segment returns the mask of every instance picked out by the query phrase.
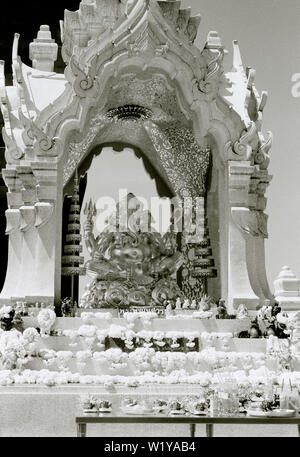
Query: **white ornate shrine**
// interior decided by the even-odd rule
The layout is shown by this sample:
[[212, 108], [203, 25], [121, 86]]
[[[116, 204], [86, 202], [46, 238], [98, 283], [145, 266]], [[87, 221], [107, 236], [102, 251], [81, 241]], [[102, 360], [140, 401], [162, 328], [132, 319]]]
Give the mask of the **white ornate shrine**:
[[[7, 188], [8, 209], [6, 213], [9, 248], [6, 280], [0, 296], [0, 392], [0, 406], [6, 416], [0, 435], [11, 434], [11, 424], [20, 428], [13, 433], [58, 436], [72, 434], [80, 395], [93, 392], [114, 403], [113, 408], [120, 408], [124, 395], [152, 397], [188, 396], [206, 399], [205, 407], [210, 408], [214, 399], [230, 401], [236, 415], [246, 397], [262, 398], [282, 401], [288, 377], [290, 392], [284, 398], [288, 405], [294, 394], [300, 399], [299, 313], [287, 315], [280, 310], [298, 311], [300, 304], [300, 282], [288, 267], [284, 267], [275, 283], [275, 296], [270, 292], [265, 267], [265, 240], [268, 236], [265, 192], [271, 180], [268, 170], [273, 134], [263, 137], [262, 120], [267, 98], [266, 91], [259, 94], [254, 85], [255, 71], [243, 65], [237, 40], [233, 42], [233, 70], [225, 74], [223, 68], [225, 49], [217, 32], [209, 32], [203, 50], [195, 45], [201, 18], [174, 0], [81, 0], [78, 11], [67, 11], [61, 24], [62, 56], [65, 63], [64, 74], [54, 72], [58, 48], [47, 25], [42, 25], [37, 37], [30, 45], [31, 68], [24, 64], [18, 53], [19, 34], [15, 35], [12, 54], [13, 86], [5, 85], [4, 62], [0, 61], [0, 97], [3, 116], [6, 166], [2, 171]], [[102, 232], [95, 233], [96, 205], [87, 195], [87, 206], [83, 205], [84, 184], [94, 163], [93, 158], [107, 146], [122, 154], [128, 146], [146, 163], [152, 179], [162, 187], [162, 197], [176, 198], [180, 207], [188, 203], [188, 213], [197, 233], [175, 233], [173, 212], [168, 233], [153, 233], [128, 225], [126, 232], [120, 230], [120, 209], [125, 201], [126, 211], [135, 197], [131, 189], [109, 217]], [[83, 294], [75, 296], [80, 274], [89, 278]], [[144, 210], [146, 224], [150, 224], [151, 212]], [[95, 407], [89, 399], [84, 402], [86, 409]], [[82, 255], [83, 242], [87, 248], [89, 258]], [[31, 417], [20, 417], [20, 409]], [[109, 229], [114, 222], [117, 228], [113, 233]], [[79, 300], [79, 310], [74, 304], [74, 298]]]
[[[57, 47], [47, 26], [42, 26], [37, 38], [30, 46], [31, 68], [23, 64], [18, 54], [19, 35], [15, 36], [13, 47], [13, 86], [6, 87], [2, 63], [1, 86], [1, 103], [5, 124], [3, 134], [6, 146], [6, 168], [2, 171], [8, 190], [7, 233], [9, 237], [9, 255], [6, 281], [0, 297], [3, 302], [25, 300], [31, 304], [37, 301], [57, 303], [61, 300], [62, 235], [62, 206], [67, 186], [73, 180], [76, 167], [80, 172], [84, 161], [97, 147], [107, 143], [126, 143], [140, 149], [175, 196], [196, 198], [205, 196], [213, 254], [218, 276], [208, 281], [208, 291], [215, 299], [224, 298], [230, 307], [246, 302], [250, 309], [272, 297], [265, 273], [264, 240], [268, 236], [265, 191], [271, 179], [268, 168], [272, 135], [265, 139], [262, 134], [262, 117], [267, 98], [266, 91], [259, 95], [254, 85], [255, 71], [243, 66], [237, 41], [233, 42], [233, 67], [231, 72], [223, 74], [224, 47], [217, 32], [209, 32], [204, 49], [200, 50], [194, 45], [201, 17], [192, 17], [190, 9], [181, 9], [179, 1], [81, 1], [78, 12], [67, 11], [61, 24], [62, 54], [66, 65], [65, 74], [54, 73], [53, 68], [57, 55]], [[206, 186], [206, 154], [210, 156], [210, 183]], [[192, 279], [190, 287], [197, 287]]]

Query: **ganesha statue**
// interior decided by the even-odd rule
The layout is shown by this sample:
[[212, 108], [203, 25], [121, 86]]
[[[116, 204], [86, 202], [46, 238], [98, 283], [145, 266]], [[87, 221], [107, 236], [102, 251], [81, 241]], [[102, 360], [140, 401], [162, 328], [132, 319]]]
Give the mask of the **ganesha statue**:
[[118, 204], [114, 213], [110, 216], [104, 229], [98, 236], [94, 236], [94, 219], [96, 215], [95, 206], [90, 202], [87, 206], [85, 212], [87, 217], [84, 227], [84, 239], [91, 258], [85, 265], [87, 274], [91, 279], [81, 300], [80, 306], [86, 308], [146, 306], [166, 306], [168, 302], [182, 296], [176, 281], [176, 274], [184, 261], [184, 257], [177, 249], [176, 234], [170, 231], [162, 235], [154, 230], [151, 226], [151, 214], [147, 211], [139, 211], [138, 216], [134, 213], [132, 200], [138, 201], [133, 194], [128, 194], [126, 198], [126, 226], [120, 224], [120, 207], [124, 208], [124, 200]]

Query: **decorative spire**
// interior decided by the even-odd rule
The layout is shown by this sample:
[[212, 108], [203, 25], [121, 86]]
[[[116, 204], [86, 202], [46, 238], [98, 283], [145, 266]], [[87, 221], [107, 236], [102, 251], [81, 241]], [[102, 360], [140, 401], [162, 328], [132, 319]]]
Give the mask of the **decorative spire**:
[[64, 255], [62, 258], [62, 276], [77, 276], [85, 274], [85, 270], [82, 266], [84, 262], [84, 258], [80, 254], [82, 251], [80, 228], [80, 222], [79, 185], [78, 172], [76, 168], [76, 171], [74, 181], [74, 193], [71, 202], [68, 227], [68, 232], [66, 238], [66, 244], [64, 250]]
[[49, 26], [47, 25], [42, 25], [34, 42], [30, 43], [30, 58], [33, 64], [33, 68], [37, 69], [42, 71], [53, 72], [54, 66], [54, 62], [56, 61], [58, 52], [58, 46], [52, 38]]
[[237, 40], [234, 40], [233, 43], [233, 69], [240, 72], [245, 74], [244, 68], [243, 64], [240, 50], [239, 45]]

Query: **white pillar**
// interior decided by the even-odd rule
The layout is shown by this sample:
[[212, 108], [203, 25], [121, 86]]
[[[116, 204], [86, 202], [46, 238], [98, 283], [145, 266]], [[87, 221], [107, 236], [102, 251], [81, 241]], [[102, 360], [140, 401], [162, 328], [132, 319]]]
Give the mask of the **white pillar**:
[[11, 297], [15, 297], [17, 290], [16, 286], [20, 277], [21, 264], [22, 256], [22, 248], [23, 236], [20, 230], [20, 223], [21, 217], [19, 209], [8, 209], [6, 213], [7, 224], [6, 233], [9, 237], [8, 248], [8, 258], [6, 276], [5, 282], [0, 296], [0, 303], [7, 303], [11, 301]]
[[[255, 309], [260, 300], [259, 296], [254, 293], [253, 288], [254, 284], [250, 283], [247, 254], [247, 238], [249, 238], [248, 234], [242, 232], [238, 225], [234, 221], [232, 217], [229, 223], [229, 286], [228, 297], [229, 303], [235, 308], [244, 303], [249, 309]], [[240, 211], [241, 207], [236, 210]], [[232, 208], [233, 211], [236, 208]]]
[[56, 220], [53, 208], [53, 204], [46, 202], [39, 202], [35, 204], [36, 218], [35, 224], [36, 236], [36, 259], [33, 271], [33, 287], [31, 291], [32, 298], [36, 295], [35, 300], [53, 304], [54, 300], [54, 293], [55, 271], [54, 265], [55, 253], [56, 225]]

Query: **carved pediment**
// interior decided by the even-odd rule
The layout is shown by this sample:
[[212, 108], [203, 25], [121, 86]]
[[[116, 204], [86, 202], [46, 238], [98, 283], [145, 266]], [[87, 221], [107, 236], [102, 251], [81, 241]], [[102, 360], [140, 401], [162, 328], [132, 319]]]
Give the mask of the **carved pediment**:
[[[184, 40], [188, 46], [193, 44], [196, 38], [201, 20], [201, 15], [191, 17], [191, 12], [189, 8], [181, 9], [181, 1], [133, 0], [91, 0], [87, 2], [81, 1], [79, 10], [74, 12], [66, 10], [64, 19], [61, 23], [62, 55], [67, 64], [70, 60], [73, 54], [80, 54], [84, 50], [100, 39], [105, 42], [104, 37], [111, 35], [109, 42], [122, 41], [124, 36], [134, 34], [139, 23], [145, 22], [145, 26], [142, 32], [132, 44], [136, 43], [138, 48], [143, 51], [153, 44], [154, 35], [151, 30], [150, 20], [160, 25], [158, 28], [167, 32], [172, 31], [178, 34], [178, 41]], [[160, 44], [154, 40], [154, 44]]]
[[81, 48], [87, 47], [89, 42], [98, 38], [108, 30], [112, 29], [120, 17], [120, 16], [124, 15], [125, 9], [124, 1], [120, 2], [119, 0], [94, 0], [96, 1], [82, 2], [80, 3], [79, 10], [74, 12], [72, 11], [66, 10], [64, 20], [61, 24], [63, 47], [63, 57], [66, 62], [68, 62], [73, 53], [74, 46]]

